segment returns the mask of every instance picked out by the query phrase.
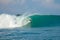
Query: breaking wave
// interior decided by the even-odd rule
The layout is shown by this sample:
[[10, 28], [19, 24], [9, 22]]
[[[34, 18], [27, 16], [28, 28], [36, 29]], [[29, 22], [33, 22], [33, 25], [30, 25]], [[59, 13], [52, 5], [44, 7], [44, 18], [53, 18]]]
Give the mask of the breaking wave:
[[0, 29], [3, 28], [10, 28], [21, 27], [31, 22], [30, 20], [31, 20], [28, 16], [24, 15], [20, 15], [19, 17], [19, 13], [17, 16], [15, 15], [4, 14], [0, 14]]
[[41, 15], [37, 13], [32, 13], [34, 14], [29, 13], [25, 13], [21, 15], [20, 14], [14, 15], [4, 14], [0, 14], [0, 29], [3, 28], [5, 29], [6, 28], [10, 29], [13, 28], [19, 27], [24, 28], [25, 27], [31, 28], [35, 27], [33, 28], [38, 27], [49, 27], [56, 26], [60, 26], [60, 16], [58, 15]]

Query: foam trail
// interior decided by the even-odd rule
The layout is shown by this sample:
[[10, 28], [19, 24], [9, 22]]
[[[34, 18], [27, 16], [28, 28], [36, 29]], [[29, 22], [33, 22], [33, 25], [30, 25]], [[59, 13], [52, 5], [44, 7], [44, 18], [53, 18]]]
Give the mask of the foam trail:
[[19, 16], [12, 15], [6, 14], [1, 14], [0, 17], [0, 29], [4, 29], [2, 28], [6, 29], [5, 28], [11, 29], [9, 28], [21, 27], [31, 22], [29, 17], [27, 16], [26, 15], [26, 14]]

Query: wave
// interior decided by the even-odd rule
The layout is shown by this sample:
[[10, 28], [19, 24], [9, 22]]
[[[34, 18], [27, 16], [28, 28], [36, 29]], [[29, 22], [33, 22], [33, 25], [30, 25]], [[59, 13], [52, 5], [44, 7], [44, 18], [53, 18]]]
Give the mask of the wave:
[[60, 16], [58, 15], [41, 15], [37, 13], [32, 13], [34, 14], [29, 13], [25, 13], [21, 15], [20, 14], [14, 15], [4, 14], [0, 14], [0, 29], [4, 28], [5, 30], [5, 28], [10, 29], [18, 27], [22, 28], [27, 27], [31, 27], [29, 28], [33, 27], [35, 28], [36, 27], [49, 27], [56, 26], [60, 26]]
[[31, 20], [31, 27], [51, 27], [54, 26], [52, 27], [59, 26], [60, 26], [60, 15], [32, 15], [34, 16], [30, 16]]

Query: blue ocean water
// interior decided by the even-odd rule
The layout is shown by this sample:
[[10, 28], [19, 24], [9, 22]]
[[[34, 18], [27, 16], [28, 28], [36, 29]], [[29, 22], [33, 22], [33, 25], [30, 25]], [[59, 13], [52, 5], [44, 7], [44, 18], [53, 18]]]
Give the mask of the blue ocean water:
[[19, 29], [21, 28], [13, 29], [9, 29], [11, 30], [7, 29], [1, 29], [0, 32], [0, 40], [60, 40], [60, 27], [48, 27], [50, 28], [47, 27], [45, 28], [30, 28], [26, 29], [28, 28], [22, 29], [23, 28]]
[[60, 40], [60, 16], [54, 15], [33, 15], [35, 16], [31, 16], [31, 25], [30, 23], [31, 27], [27, 28], [21, 28], [7, 29], [0, 29], [0, 40]]

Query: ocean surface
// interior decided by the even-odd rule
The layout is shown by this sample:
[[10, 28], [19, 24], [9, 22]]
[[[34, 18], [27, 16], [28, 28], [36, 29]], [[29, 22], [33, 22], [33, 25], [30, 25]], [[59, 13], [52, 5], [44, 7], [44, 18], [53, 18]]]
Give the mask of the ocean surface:
[[[29, 17], [32, 19], [30, 21], [32, 22], [28, 24], [24, 27], [20, 28], [20, 27], [12, 29], [0, 29], [0, 40], [60, 40], [60, 16], [58, 15], [34, 15]], [[25, 27], [26, 27], [26, 28], [25, 29]]]

